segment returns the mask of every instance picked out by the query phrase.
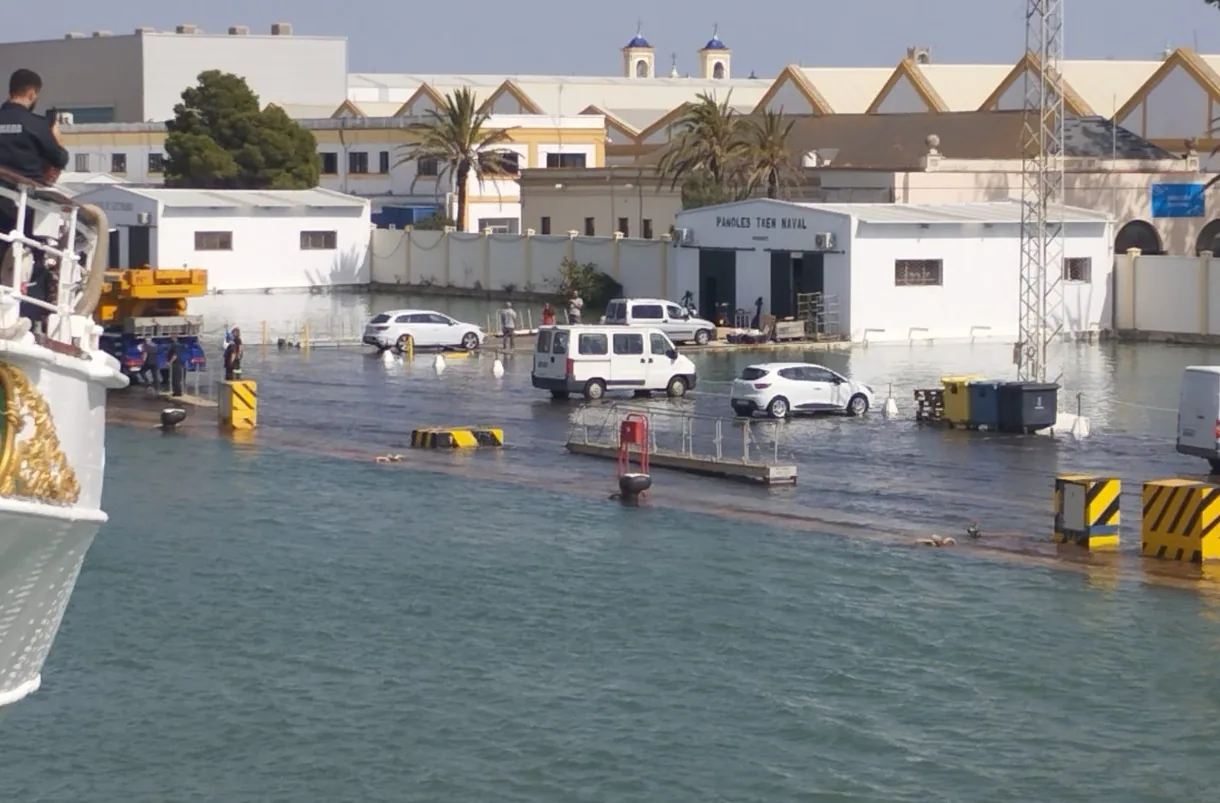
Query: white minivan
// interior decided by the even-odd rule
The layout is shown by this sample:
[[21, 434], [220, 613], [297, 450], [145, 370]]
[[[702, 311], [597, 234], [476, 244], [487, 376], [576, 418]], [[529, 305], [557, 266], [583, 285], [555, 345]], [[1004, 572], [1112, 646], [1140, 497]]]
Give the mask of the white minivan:
[[553, 398], [566, 400], [572, 394], [581, 394], [589, 401], [601, 399], [608, 390], [628, 390], [641, 393], [664, 391], [671, 397], [682, 397], [696, 385], [696, 367], [690, 359], [678, 353], [671, 339], [659, 329], [643, 327], [560, 325], [540, 328], [536, 340], [532, 381], [534, 387], [550, 391]]
[[704, 347], [715, 335], [716, 326], [712, 322], [692, 316], [689, 311], [676, 303], [660, 299], [612, 299], [607, 306], [604, 323], [611, 324], [654, 327], [663, 331], [674, 341], [679, 343], [692, 342]]
[[1220, 473], [1220, 366], [1192, 366], [1185, 369], [1181, 384], [1178, 413], [1177, 451], [1183, 454], [1208, 459], [1213, 473]]

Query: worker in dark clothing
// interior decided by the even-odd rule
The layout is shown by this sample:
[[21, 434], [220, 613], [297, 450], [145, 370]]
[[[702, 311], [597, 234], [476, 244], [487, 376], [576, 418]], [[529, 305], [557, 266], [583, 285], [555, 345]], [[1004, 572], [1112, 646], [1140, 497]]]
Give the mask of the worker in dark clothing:
[[150, 338], [145, 338], [141, 345], [143, 361], [138, 377], [148, 385], [158, 389], [160, 385], [158, 373], [157, 346]]
[[242, 373], [241, 363], [243, 354], [243, 346], [239, 327], [231, 330], [229, 342], [224, 353], [225, 381], [231, 381], [240, 380]]
[[[57, 120], [34, 113], [43, 84], [37, 73], [27, 69], [18, 69], [10, 76], [8, 101], [0, 105], [0, 166], [33, 181], [53, 183], [68, 163], [69, 154], [62, 145]], [[27, 293], [31, 296], [45, 301], [53, 281], [45, 267], [42, 252], [35, 252], [34, 265]], [[16, 206], [9, 198], [0, 198], [0, 231], [9, 234], [16, 228], [17, 214]], [[22, 303], [21, 315], [37, 323], [47, 316], [45, 309]], [[34, 237], [35, 223], [34, 215], [27, 212], [23, 233], [28, 237]], [[12, 245], [6, 241], [0, 241], [0, 264]], [[20, 277], [13, 277], [15, 283], [20, 281]]]
[[171, 395], [175, 397], [181, 397], [184, 393], [183, 388], [186, 372], [186, 368], [182, 353], [176, 337], [172, 337], [170, 342], [167, 357], [167, 362]]

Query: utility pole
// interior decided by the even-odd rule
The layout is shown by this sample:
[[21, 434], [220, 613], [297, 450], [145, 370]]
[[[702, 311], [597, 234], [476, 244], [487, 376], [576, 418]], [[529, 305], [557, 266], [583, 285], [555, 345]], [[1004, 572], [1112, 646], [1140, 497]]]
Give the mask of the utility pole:
[[1037, 70], [1027, 70], [1025, 76], [1023, 145], [1019, 341], [1013, 351], [1021, 381], [1047, 382], [1048, 349], [1063, 331], [1064, 317], [1062, 289], [1063, 256], [1064, 124], [1061, 68], [1062, 54], [1063, 0], [1027, 0], [1026, 23], [1026, 49], [1036, 63]]

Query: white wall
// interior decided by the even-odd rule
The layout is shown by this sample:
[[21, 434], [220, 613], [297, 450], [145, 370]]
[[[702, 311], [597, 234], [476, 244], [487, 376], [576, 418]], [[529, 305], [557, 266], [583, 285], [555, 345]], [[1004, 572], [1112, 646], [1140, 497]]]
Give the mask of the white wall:
[[1216, 258], [1205, 254], [1199, 257], [1171, 256], [1143, 256], [1133, 253], [1117, 255], [1115, 260], [1116, 330], [1129, 333], [1142, 332], [1153, 336], [1197, 338], [1220, 336], [1220, 268]]
[[553, 291], [558, 281], [560, 266], [565, 257], [584, 263], [592, 262], [623, 285], [625, 293], [633, 296], [670, 297], [666, 265], [671, 250], [667, 241], [537, 235], [472, 234], [455, 232], [374, 229], [371, 248], [371, 282], [380, 285], [422, 285], [486, 290]]
[[[918, 340], [1015, 339], [1019, 331], [1020, 297], [1020, 232], [1017, 224], [992, 224], [988, 229], [948, 225], [922, 229], [916, 225], [859, 225], [852, 250], [853, 284], [850, 319], [853, 342], [892, 342]], [[1109, 224], [1068, 224], [1064, 245], [1065, 257], [1090, 257], [1092, 264], [1091, 282], [1063, 284], [1065, 332], [1096, 331], [1109, 328], [1109, 294], [1111, 267]], [[942, 259], [943, 285], [925, 287], [895, 286], [895, 261], [901, 259]]]

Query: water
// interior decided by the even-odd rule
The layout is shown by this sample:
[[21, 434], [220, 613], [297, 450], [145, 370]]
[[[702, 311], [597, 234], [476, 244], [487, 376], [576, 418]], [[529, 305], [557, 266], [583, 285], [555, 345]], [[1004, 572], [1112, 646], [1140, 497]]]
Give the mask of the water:
[[[653, 507], [629, 511], [598, 498], [611, 489], [612, 464], [566, 457], [558, 447], [573, 407], [542, 401], [529, 387], [526, 360], [512, 359], [504, 381], [492, 380], [487, 361], [454, 361], [439, 379], [425, 365], [388, 367], [352, 352], [250, 355], [267, 425], [256, 446], [112, 428], [106, 494], [112, 519], [92, 548], [39, 691], [3, 721], [0, 797], [25, 801], [788, 801], [1175, 801], [1208, 799], [1220, 775], [1210, 749], [1220, 736], [1220, 612], [1216, 596], [1155, 586], [1104, 567], [1084, 573], [996, 560], [980, 552], [917, 549], [856, 534], [999, 512], [1046, 528], [1049, 477], [1061, 466], [1118, 465], [1126, 477], [1197, 470], [1196, 462], [1173, 454], [1150, 408], [1173, 407], [1178, 365], [1207, 360], [1191, 350], [1140, 347], [1078, 353], [1082, 364], [1065, 379], [1097, 407], [1101, 432], [1093, 442], [966, 440], [892, 421], [793, 421], [784, 441], [803, 466], [800, 486], [773, 492], [660, 474]], [[874, 349], [825, 357], [876, 383], [919, 384], [944, 372], [1002, 370], [1001, 348]], [[511, 448], [467, 456], [421, 455], [405, 467], [329, 457], [338, 446], [366, 457], [395, 446], [413, 426], [476, 418], [505, 426]], [[699, 358], [708, 389], [689, 403], [709, 412], [724, 404], [717, 389], [748, 356]], [[752, 510], [800, 514], [802, 523], [780, 528]], [[1143, 426], [1127, 426], [1124, 409], [1148, 416]], [[820, 526], [822, 518], [859, 521], [860, 527]]]

